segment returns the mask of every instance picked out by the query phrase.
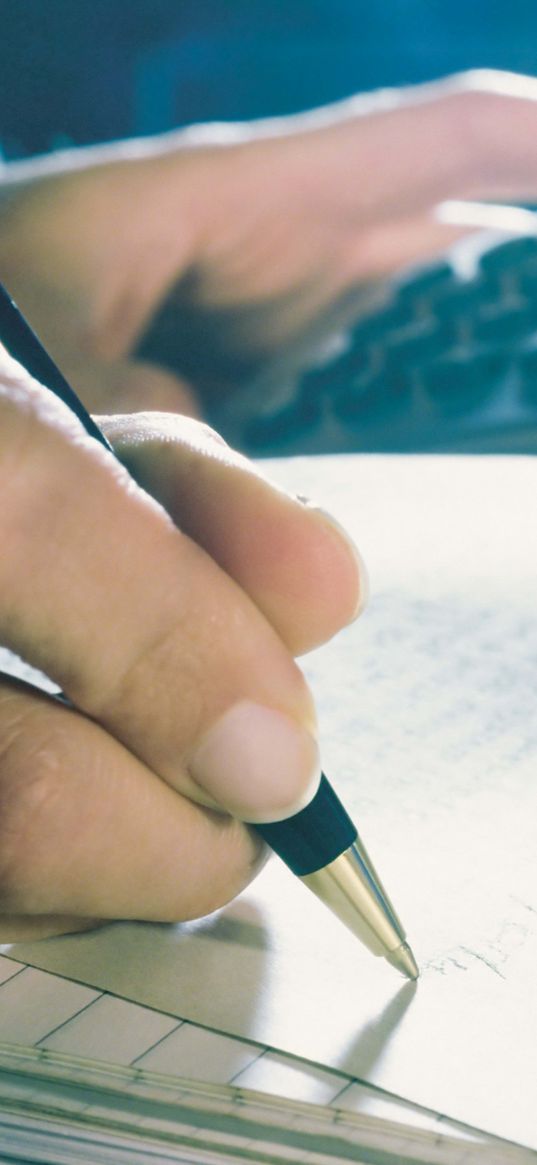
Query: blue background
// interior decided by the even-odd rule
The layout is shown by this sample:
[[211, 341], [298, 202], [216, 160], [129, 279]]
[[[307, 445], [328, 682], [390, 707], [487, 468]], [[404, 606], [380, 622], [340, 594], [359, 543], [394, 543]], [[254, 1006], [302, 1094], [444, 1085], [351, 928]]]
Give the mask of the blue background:
[[537, 74], [537, 0], [485, 0], [440, 2], [436, 0], [383, 0], [366, 4], [358, 0], [287, 0], [275, 5], [257, 0], [183, 0], [0, 0], [0, 140], [6, 157], [22, 156], [71, 143], [86, 143], [163, 130], [181, 124], [215, 118], [246, 118], [294, 111], [379, 86], [412, 83], [470, 67], [497, 67]]

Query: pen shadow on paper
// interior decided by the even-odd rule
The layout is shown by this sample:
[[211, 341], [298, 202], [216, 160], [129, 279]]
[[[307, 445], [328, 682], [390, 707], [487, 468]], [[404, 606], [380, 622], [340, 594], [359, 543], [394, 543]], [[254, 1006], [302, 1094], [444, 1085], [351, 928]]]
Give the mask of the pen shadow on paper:
[[321, 1051], [314, 1032], [321, 1032], [326, 1063], [364, 1078], [383, 1055], [414, 996], [415, 985], [406, 983], [375, 1011], [370, 1010], [367, 1019], [349, 1040], [348, 1010], [339, 1002], [332, 1013], [322, 1004], [329, 994], [327, 979], [332, 980], [332, 963], [316, 976], [308, 951], [295, 950], [288, 956], [279, 936], [258, 903], [240, 898], [218, 913], [193, 923], [169, 924], [123, 922], [107, 926], [97, 931], [51, 939], [44, 942], [13, 944], [12, 957], [177, 1017], [242, 1038], [252, 1039], [317, 1061]]
[[397, 992], [375, 1018], [364, 1025], [334, 1066], [340, 1070], [363, 1078], [367, 1078], [386, 1050], [410, 1005], [416, 996], [417, 982], [407, 982]]

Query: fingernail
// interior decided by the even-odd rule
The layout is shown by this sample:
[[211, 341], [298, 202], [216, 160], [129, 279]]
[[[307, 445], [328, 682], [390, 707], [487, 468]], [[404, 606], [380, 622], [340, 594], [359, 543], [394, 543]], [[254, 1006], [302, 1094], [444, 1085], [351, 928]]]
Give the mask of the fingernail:
[[307, 805], [317, 790], [320, 778], [320, 762], [318, 746], [312, 735], [292, 718], [283, 712], [243, 700], [231, 708], [210, 728], [190, 759], [189, 770], [194, 780], [232, 815], [253, 823], [265, 823], [284, 819]]

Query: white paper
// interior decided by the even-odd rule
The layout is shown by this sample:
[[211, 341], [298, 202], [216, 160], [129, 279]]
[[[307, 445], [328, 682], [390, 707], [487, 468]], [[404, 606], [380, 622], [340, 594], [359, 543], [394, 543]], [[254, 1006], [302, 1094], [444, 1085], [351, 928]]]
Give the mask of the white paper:
[[349, 526], [369, 563], [372, 585], [370, 608], [352, 628], [304, 661], [319, 707], [326, 770], [351, 812], [408, 932], [423, 973], [418, 985], [406, 984], [389, 965], [373, 957], [275, 860], [251, 889], [227, 909], [199, 923], [175, 927], [123, 924], [91, 934], [11, 947], [15, 957], [179, 1016], [344, 1070], [386, 1090], [496, 1134], [537, 1148], [537, 464], [527, 459], [349, 457], [294, 461], [275, 467], [280, 481], [319, 500]]

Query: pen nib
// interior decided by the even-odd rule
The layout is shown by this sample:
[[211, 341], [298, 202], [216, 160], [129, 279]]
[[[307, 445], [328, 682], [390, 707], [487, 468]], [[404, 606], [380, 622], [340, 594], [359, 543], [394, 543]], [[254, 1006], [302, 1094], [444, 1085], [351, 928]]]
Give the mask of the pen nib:
[[389, 953], [386, 957], [390, 964], [411, 980], [416, 980], [419, 976], [419, 969], [411, 949], [407, 943], [402, 943], [399, 947]]

